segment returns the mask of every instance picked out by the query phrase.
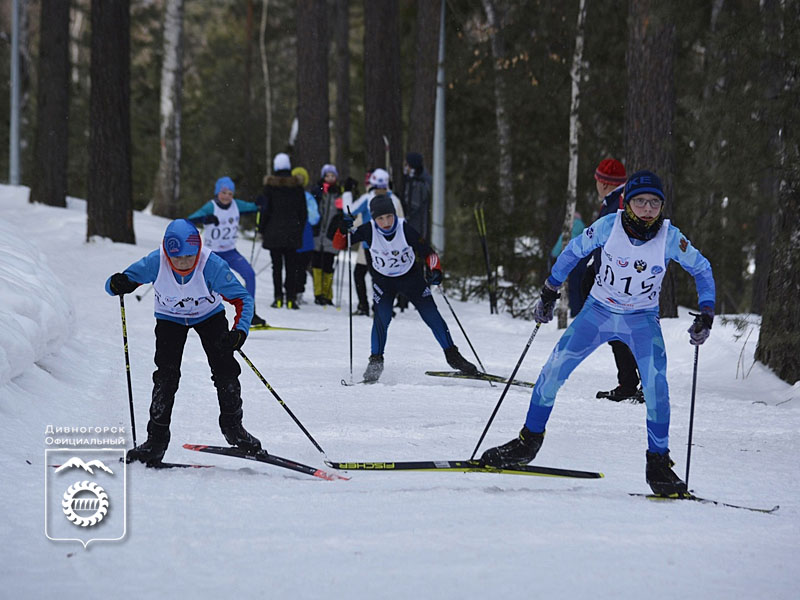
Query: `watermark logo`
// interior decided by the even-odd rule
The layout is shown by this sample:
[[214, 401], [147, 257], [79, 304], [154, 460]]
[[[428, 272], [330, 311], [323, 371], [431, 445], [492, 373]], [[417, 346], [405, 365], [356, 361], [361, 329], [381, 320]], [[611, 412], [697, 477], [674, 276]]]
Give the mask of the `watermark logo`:
[[124, 449], [45, 449], [45, 532], [48, 539], [60, 541], [80, 541], [86, 548], [91, 541], [115, 541], [123, 538], [126, 531], [126, 467]]

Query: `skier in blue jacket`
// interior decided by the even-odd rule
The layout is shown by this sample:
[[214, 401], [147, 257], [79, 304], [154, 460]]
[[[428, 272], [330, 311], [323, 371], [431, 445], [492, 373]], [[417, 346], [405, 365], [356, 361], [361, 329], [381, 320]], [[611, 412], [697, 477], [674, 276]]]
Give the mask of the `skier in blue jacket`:
[[[189, 330], [194, 329], [198, 333], [211, 370], [220, 408], [219, 426], [227, 442], [251, 453], [261, 451], [261, 442], [243, 428], [241, 390], [238, 378], [241, 371], [233, 353], [243, 346], [248, 334], [253, 311], [253, 298], [233, 274], [227, 262], [202, 245], [198, 230], [189, 220], [182, 219], [171, 222], [165, 231], [162, 246], [108, 279], [104, 287], [111, 296], [131, 293], [142, 283], [153, 283], [156, 324], [155, 331], [156, 343], [155, 358], [156, 370], [153, 374], [153, 387], [147, 440], [127, 453], [128, 462], [136, 460], [152, 465], [160, 464], [169, 443], [171, 415], [179, 382], [183, 351]], [[229, 331], [222, 300], [229, 302], [236, 310], [233, 326]]]
[[[255, 301], [256, 285], [256, 276], [254, 270], [245, 257], [238, 252], [236, 245], [238, 239], [240, 215], [259, 212], [259, 207], [254, 203], [234, 198], [235, 185], [230, 177], [225, 176], [218, 179], [215, 184], [215, 198], [205, 203], [201, 208], [189, 215], [187, 219], [196, 225], [204, 224], [204, 245], [225, 260], [232, 269], [241, 275], [245, 282], [245, 287]], [[252, 325], [261, 326], [266, 325], [266, 321], [256, 314], [254, 309]]]
[[533, 316], [538, 323], [548, 323], [552, 318], [559, 287], [579, 260], [597, 248], [602, 248], [601, 265], [594, 285], [584, 307], [560, 339], [540, 374], [533, 391], [525, 424], [517, 438], [501, 446], [487, 450], [481, 457], [483, 464], [500, 467], [526, 464], [534, 459], [543, 442], [545, 429], [558, 391], [573, 370], [598, 346], [610, 340], [620, 340], [630, 348], [637, 362], [645, 397], [648, 447], [646, 454], [646, 480], [655, 494], [678, 495], [688, 492], [685, 483], [672, 471], [669, 450], [670, 404], [666, 373], [666, 353], [659, 320], [659, 295], [662, 282], [669, 260], [676, 260], [696, 281], [700, 313], [689, 331], [691, 344], [700, 345], [708, 338], [713, 321], [715, 302], [715, 286], [710, 263], [663, 214], [664, 196], [660, 179], [651, 171], [640, 171], [629, 177], [624, 190], [624, 208], [598, 220], [570, 243], [557, 260], [543, 288]]

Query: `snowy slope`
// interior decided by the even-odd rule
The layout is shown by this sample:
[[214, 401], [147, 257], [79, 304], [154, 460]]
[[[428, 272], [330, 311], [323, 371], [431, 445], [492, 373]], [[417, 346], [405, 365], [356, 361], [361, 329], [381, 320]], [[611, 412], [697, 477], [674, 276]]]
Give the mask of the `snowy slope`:
[[[31, 598], [55, 593], [61, 598], [149, 597], [207, 598], [430, 598], [538, 597], [551, 598], [795, 598], [800, 580], [796, 566], [800, 536], [800, 485], [796, 479], [800, 423], [800, 385], [788, 386], [759, 364], [743, 380], [739, 361], [750, 370], [757, 331], [746, 341], [717, 319], [709, 342], [701, 348], [690, 484], [700, 495], [734, 503], [782, 507], [772, 516], [692, 503], [653, 503], [627, 494], [649, 491], [644, 481], [645, 407], [594, 399], [595, 391], [615, 386], [612, 352], [602, 347], [583, 364], [561, 390], [536, 464], [604, 471], [604, 480], [577, 480], [452, 473], [352, 473], [351, 481], [327, 482], [264, 465], [182, 450], [183, 442], [225, 444], [216, 424], [216, 397], [198, 338], [189, 334], [166, 460], [216, 464], [216, 470], [153, 471], [134, 464], [129, 469], [127, 537], [115, 543], [52, 542], [44, 536], [42, 479], [46, 426], [130, 426], [118, 301], [103, 292], [104, 280], [157, 246], [167, 221], [136, 212], [137, 246], [85, 240], [85, 202], [71, 199], [67, 210], [27, 204], [27, 189], [0, 185], [0, 503], [6, 510], [0, 522], [0, 598]], [[502, 391], [483, 383], [433, 379], [424, 370], [448, 368], [433, 337], [413, 310], [398, 315], [391, 328], [384, 375], [376, 386], [341, 387], [338, 380], [349, 377], [348, 312], [306, 304], [300, 311], [273, 310], [269, 269], [258, 277], [258, 311], [273, 325], [326, 328], [326, 333], [253, 332], [243, 349], [333, 460], [403, 460], [468, 457]], [[247, 366], [243, 365], [244, 424], [274, 453], [321, 467], [323, 459]], [[450, 299], [489, 372], [510, 374], [534, 324], [490, 314], [487, 306]], [[691, 320], [683, 308], [680, 319], [664, 321], [673, 411], [671, 444], [678, 474], [685, 470], [693, 353], [685, 332]], [[147, 419], [151, 382], [154, 320], [151, 294], [141, 302], [125, 297], [136, 417], [140, 442]], [[511, 388], [482, 448], [509, 440], [521, 428], [530, 395], [523, 389]], [[517, 377], [534, 381], [560, 333], [552, 323], [540, 330]], [[354, 376], [359, 379], [369, 353], [370, 320], [354, 317]], [[456, 341], [469, 358], [468, 347], [443, 300], [436, 299]], [[255, 268], [263, 268], [269, 259], [261, 252]], [[243, 241], [239, 251], [249, 257], [251, 247]]]

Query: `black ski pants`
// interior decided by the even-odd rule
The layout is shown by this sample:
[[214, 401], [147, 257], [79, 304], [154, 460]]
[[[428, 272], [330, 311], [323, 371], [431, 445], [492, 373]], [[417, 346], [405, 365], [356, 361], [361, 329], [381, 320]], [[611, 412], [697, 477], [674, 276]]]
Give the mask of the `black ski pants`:
[[241, 399], [238, 377], [242, 371], [231, 349], [220, 349], [217, 344], [222, 336], [228, 332], [228, 326], [224, 311], [219, 311], [196, 325], [188, 326], [164, 319], [156, 319], [155, 334], [156, 341], [155, 362], [157, 368], [153, 375], [154, 384], [150, 409], [150, 421], [160, 429], [169, 428], [175, 395], [177, 391], [181, 374], [180, 370], [184, 348], [189, 330], [194, 328], [200, 338], [212, 375], [212, 380], [216, 386], [221, 415], [241, 412]]

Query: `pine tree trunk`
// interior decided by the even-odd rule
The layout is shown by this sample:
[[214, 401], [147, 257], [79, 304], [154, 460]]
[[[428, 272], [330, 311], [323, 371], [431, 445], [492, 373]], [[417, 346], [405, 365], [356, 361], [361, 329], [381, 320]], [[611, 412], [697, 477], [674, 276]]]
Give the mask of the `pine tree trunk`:
[[262, 73], [264, 88], [266, 124], [265, 125], [265, 157], [264, 174], [271, 173], [272, 157], [272, 98], [268, 58], [266, 50], [266, 29], [268, 17], [269, 0], [262, 0], [262, 6], [261, 19], [259, 33], [259, 45], [261, 60]]
[[30, 201], [65, 208], [67, 189], [69, 88], [70, 84], [69, 43], [69, 25], [70, 11], [69, 2], [58, 0], [42, 0], [40, 30], [48, 35], [40, 35], [37, 111], [37, 126], [34, 154], [34, 170], [31, 185]]
[[181, 216], [180, 197], [181, 114], [182, 102], [182, 41], [184, 0], [167, 0], [165, 8], [163, 55], [161, 76], [160, 111], [160, 162], [155, 182], [152, 212], [157, 215], [173, 219]]
[[[402, 197], [400, 188], [403, 156], [402, 151], [402, 96], [400, 72], [400, 50], [398, 6], [398, 0], [364, 1], [365, 24], [364, 54], [365, 84], [365, 145], [367, 168], [384, 167], [388, 169], [393, 180], [393, 190]], [[386, 164], [383, 136], [388, 136], [390, 163]]]
[[[669, 13], [670, 7], [655, 0], [629, 0], [628, 43], [626, 55], [628, 86], [625, 119], [625, 152], [628, 162], [628, 174], [644, 168], [653, 171], [661, 177], [666, 200], [663, 212], [668, 219], [672, 215], [673, 189], [673, 180], [675, 172], [675, 160], [673, 134], [673, 123], [676, 101], [674, 78], [674, 64], [676, 48], [675, 26]], [[674, 273], [675, 265], [670, 264], [663, 282], [660, 297], [660, 311], [662, 317], [677, 317], [677, 301], [675, 292]]]
[[336, 0], [335, 27], [336, 65], [336, 125], [335, 129], [336, 161], [342, 179], [349, 177], [351, 172], [350, 165], [350, 86], [349, 33], [350, 29], [349, 20], [349, 0]]
[[800, 168], [798, 164], [800, 158], [795, 151], [794, 159], [788, 163], [791, 169], [785, 176], [785, 186], [780, 195], [775, 217], [773, 243], [773, 260], [770, 268], [759, 339], [755, 358], [774, 370], [775, 374], [789, 384], [795, 384], [800, 378], [800, 303], [797, 298], [800, 293]]
[[328, 163], [330, 150], [328, 79], [328, 54], [329, 44], [327, 4], [325, 0], [297, 0], [296, 9], [297, 31], [297, 113], [299, 130], [296, 141], [294, 166], [306, 166], [313, 182], [318, 176], [322, 165]]
[[426, 166], [432, 165], [434, 130], [436, 85], [441, 5], [433, 0], [417, 0], [416, 35], [416, 47], [414, 63], [414, 75], [408, 123], [408, 129], [406, 149], [410, 152], [422, 153]]
[[[571, 96], [569, 142], [569, 157], [567, 197], [565, 217], [562, 229], [562, 252], [570, 241], [577, 198], [578, 157], [580, 126], [579, 114], [580, 102], [580, 86], [584, 70], [583, 66], [584, 27], [586, 11], [585, 0], [580, 0], [579, 4], [574, 51], [571, 72]], [[566, 328], [569, 305], [569, 283], [565, 281], [561, 292], [562, 296], [557, 308], [558, 329]]]
[[783, 85], [780, 61], [781, 20], [779, 0], [764, 0], [760, 3], [763, 22], [763, 46], [765, 57], [761, 65], [761, 72], [765, 83], [763, 87], [764, 107], [759, 117], [768, 135], [767, 146], [770, 157], [769, 166], [761, 172], [758, 182], [759, 194], [761, 205], [757, 220], [757, 232], [755, 254], [755, 267], [751, 313], [762, 314], [767, 298], [767, 281], [771, 276], [774, 218], [779, 187], [778, 165], [780, 164], [782, 117], [773, 107]]
[[89, 153], [90, 165], [87, 198], [87, 239], [95, 235], [107, 237], [116, 242], [135, 243], [132, 208], [131, 132], [130, 119], [130, 25], [129, 0], [93, 0], [91, 7], [91, 72]]
[[506, 98], [505, 65], [506, 56], [503, 29], [503, 12], [506, 8], [502, 5], [498, 6], [494, 0], [482, 0], [488, 23], [494, 75], [495, 117], [497, 131], [498, 153], [498, 188], [499, 192], [498, 205], [503, 214], [509, 216], [514, 212], [515, 201], [513, 190], [513, 166], [511, 144], [511, 130]]

